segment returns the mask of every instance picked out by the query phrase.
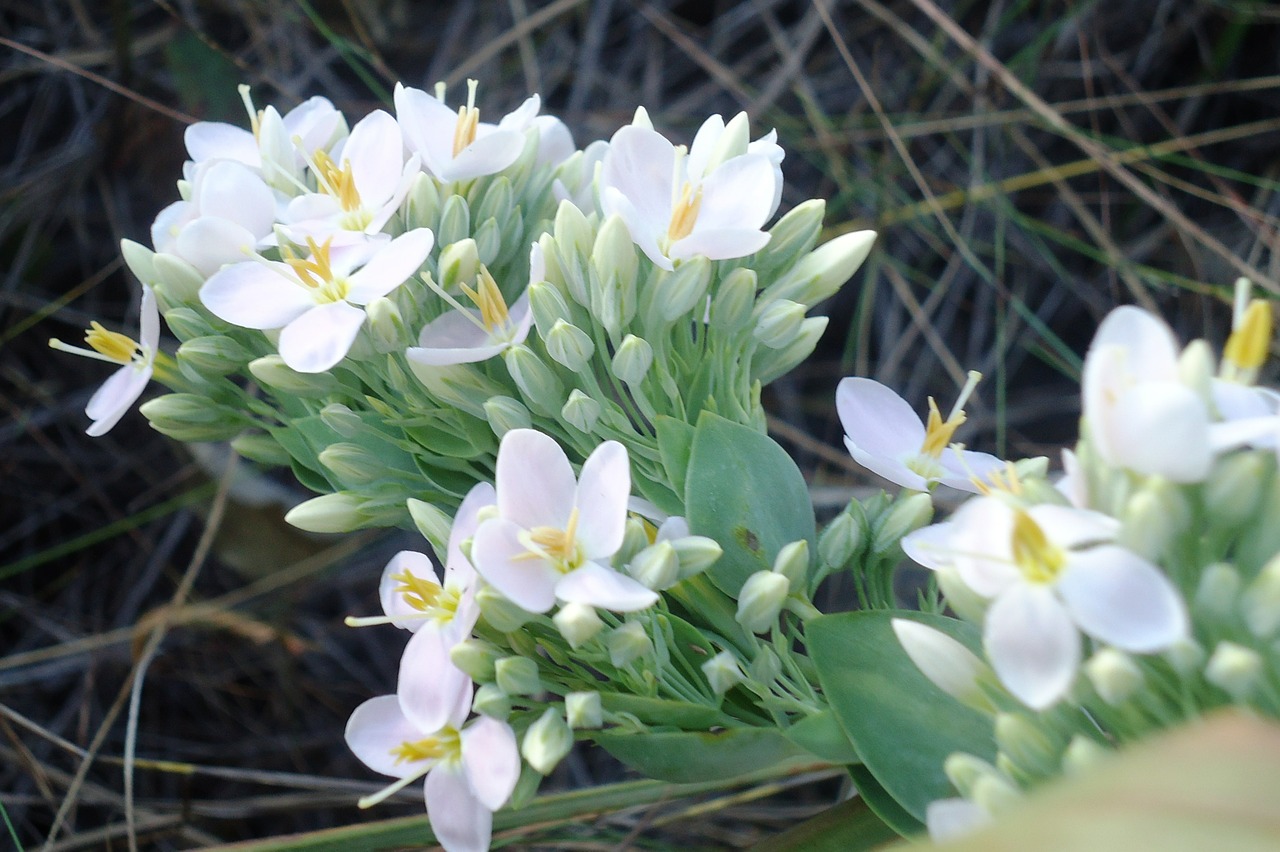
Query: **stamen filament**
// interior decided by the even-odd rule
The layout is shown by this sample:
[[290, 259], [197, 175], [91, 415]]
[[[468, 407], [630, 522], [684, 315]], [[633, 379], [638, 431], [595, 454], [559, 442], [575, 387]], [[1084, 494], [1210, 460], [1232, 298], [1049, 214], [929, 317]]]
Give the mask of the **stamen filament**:
[[462, 291], [468, 295], [480, 310], [482, 322], [487, 331], [491, 332], [507, 325], [509, 318], [508, 308], [496, 282], [485, 266], [481, 264], [478, 272], [476, 289], [472, 289], [465, 284], [461, 284]]
[[492, 330], [485, 325], [481, 318], [477, 317], [473, 311], [460, 303], [457, 299], [450, 294], [428, 274], [423, 273], [420, 277], [427, 286], [435, 292], [451, 306], [462, 314], [478, 328], [488, 334]]
[[357, 805], [360, 809], [366, 809], [380, 803], [415, 781], [421, 778], [428, 773], [433, 766], [428, 766], [413, 774], [394, 782], [378, 792], [362, 798], [358, 800]]

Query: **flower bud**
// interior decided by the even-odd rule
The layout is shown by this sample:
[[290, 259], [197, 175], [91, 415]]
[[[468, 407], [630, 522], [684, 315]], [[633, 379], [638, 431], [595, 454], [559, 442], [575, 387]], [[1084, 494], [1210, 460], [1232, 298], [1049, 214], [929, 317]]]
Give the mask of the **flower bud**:
[[624, 301], [630, 301], [634, 313], [634, 296], [638, 265], [634, 242], [625, 223], [620, 215], [615, 214], [608, 217], [599, 228], [591, 251], [590, 262], [595, 269], [598, 282], [616, 287], [620, 294], [631, 293], [630, 297], [624, 295]]
[[177, 440], [188, 442], [213, 442], [230, 440], [240, 433], [248, 424], [244, 415], [235, 409], [215, 403], [202, 395], [181, 393], [161, 396], [144, 403], [139, 410], [156, 430]]
[[804, 257], [777, 283], [766, 289], [766, 295], [771, 298], [792, 300], [810, 308], [834, 294], [864, 262], [874, 243], [877, 234], [872, 231], [858, 231], [841, 235], [824, 244]]
[[406, 498], [406, 506], [409, 514], [417, 529], [429, 543], [437, 555], [447, 553], [447, 545], [452, 527], [452, 519], [433, 504], [414, 498]]
[[930, 495], [923, 492], [915, 492], [897, 499], [875, 529], [872, 541], [872, 553], [882, 554], [894, 547], [909, 533], [926, 525], [932, 520], [933, 508]]
[[476, 211], [476, 217], [480, 222], [491, 218], [504, 221], [513, 214], [515, 200], [511, 180], [505, 175], [499, 175], [490, 181], [479, 201]]
[[1208, 682], [1224, 690], [1238, 703], [1246, 703], [1253, 695], [1263, 673], [1263, 660], [1256, 651], [1229, 641], [1220, 641], [1205, 666], [1205, 677]]
[[527, 730], [521, 744], [521, 753], [527, 763], [534, 769], [544, 775], [550, 774], [571, 749], [573, 744], [573, 733], [556, 708], [549, 708]]
[[495, 589], [489, 586], [483, 586], [476, 594], [476, 601], [485, 622], [496, 630], [502, 633], [510, 633], [518, 630], [535, 616], [508, 599]]
[[1180, 677], [1186, 680], [1197, 677], [1206, 657], [1204, 649], [1193, 638], [1184, 638], [1177, 641], [1164, 651], [1163, 655]]
[[522, 344], [508, 348], [503, 357], [510, 375], [534, 410], [545, 415], [552, 416], [560, 411], [563, 404], [564, 390], [560, 381], [532, 350]]
[[495, 683], [508, 695], [532, 696], [542, 692], [543, 688], [537, 664], [534, 660], [520, 656], [506, 656], [495, 661]]
[[600, 417], [602, 409], [599, 403], [576, 387], [570, 394], [568, 399], [561, 410], [561, 416], [567, 423], [584, 432], [589, 433], [593, 431]]
[[782, 349], [791, 343], [799, 334], [801, 325], [805, 318], [806, 306], [787, 300], [777, 300], [770, 303], [762, 312], [753, 332], [753, 337], [763, 345], [771, 349]]
[[1256, 512], [1270, 473], [1270, 463], [1261, 452], [1235, 452], [1220, 458], [1214, 466], [1204, 484], [1204, 503], [1209, 523], [1215, 526], [1232, 529], [1244, 524]]
[[859, 510], [859, 518], [847, 512], [842, 512], [829, 522], [818, 539], [818, 553], [823, 563], [837, 569], [843, 568], [860, 552], [864, 539], [864, 521]]
[[614, 376], [630, 385], [638, 384], [644, 379], [653, 362], [653, 353], [652, 346], [642, 338], [629, 334], [622, 341], [614, 355], [611, 366]]
[[748, 670], [750, 681], [766, 690], [782, 675], [782, 663], [776, 652], [767, 645], [762, 645], [749, 665]]
[[206, 279], [188, 262], [172, 254], [158, 253], [152, 257], [152, 266], [155, 277], [151, 285], [160, 303], [170, 306], [199, 304], [199, 291]]
[[236, 453], [245, 458], [264, 465], [273, 466], [287, 466], [292, 462], [292, 457], [277, 440], [270, 435], [261, 433], [242, 433], [231, 441], [231, 447]]
[[205, 376], [222, 376], [239, 370], [252, 359], [252, 354], [232, 338], [220, 335], [209, 335], [190, 339], [179, 346], [176, 356], [180, 366], [189, 365], [197, 374]]
[[495, 684], [487, 683], [479, 686], [475, 691], [472, 703], [472, 709], [475, 713], [502, 721], [506, 721], [510, 714], [512, 707], [511, 698]]
[[735, 686], [743, 682], [745, 678], [737, 660], [730, 651], [726, 650], [717, 654], [702, 664], [701, 669], [714, 693], [718, 696], [722, 696]]
[[570, 319], [572, 315], [568, 305], [558, 288], [546, 281], [536, 282], [529, 284], [528, 290], [530, 307], [539, 336], [545, 338], [557, 321]]
[[[702, 309], [711, 275], [711, 261], [701, 255], [681, 261], [674, 271], [659, 275], [657, 281], [652, 283], [651, 297], [661, 319], [667, 323], [685, 317], [698, 307], [698, 319], [701, 319]], [[647, 333], [651, 335], [657, 330], [649, 329]]]
[[643, 550], [651, 544], [650, 528], [644, 520], [634, 515], [628, 515], [624, 528], [623, 543], [612, 559], [614, 565], [627, 565]]
[[680, 579], [687, 579], [703, 572], [717, 561], [723, 553], [723, 548], [714, 540], [708, 537], [691, 535], [672, 539], [671, 543], [676, 553], [679, 563]]
[[156, 253], [142, 244], [123, 238], [120, 243], [120, 251], [125, 263], [136, 278], [141, 282], [149, 285], [156, 277], [153, 261]]
[[813, 352], [829, 322], [829, 318], [824, 316], [806, 318], [801, 325], [798, 333], [790, 343], [781, 349], [759, 349], [751, 361], [752, 378], [762, 384], [768, 384], [807, 359]]
[[339, 491], [307, 500], [290, 510], [285, 516], [285, 522], [305, 531], [319, 533], [332, 533], [347, 532], [360, 528], [366, 520], [361, 511], [363, 500], [354, 494]]
[[994, 709], [981, 687], [982, 682], [994, 682], [994, 676], [988, 665], [961, 643], [940, 631], [910, 619], [892, 619], [891, 624], [898, 640], [910, 659], [926, 678], [944, 692], [970, 707], [989, 713]]
[[598, 691], [585, 691], [566, 693], [564, 700], [567, 723], [573, 730], [601, 728], [603, 724], [603, 713], [601, 697]]
[[1218, 621], [1232, 618], [1241, 587], [1241, 580], [1234, 566], [1226, 563], [1215, 563], [1203, 569], [1196, 593], [1194, 603], [1197, 614], [1214, 616]]
[[1048, 776], [1054, 774], [1058, 766], [1060, 744], [1055, 742], [1046, 732], [1044, 728], [1033, 723], [1026, 715], [1019, 713], [997, 713], [994, 727], [996, 744], [1000, 750], [1019, 770], [1034, 776]]
[[456, 291], [460, 284], [473, 285], [479, 270], [479, 255], [477, 243], [473, 238], [467, 237], [454, 242], [444, 245], [440, 252], [437, 268], [438, 272], [437, 279], [441, 287], [447, 291]]
[[323, 396], [340, 391], [341, 385], [330, 373], [300, 373], [287, 366], [277, 353], [256, 359], [248, 364], [249, 371], [257, 381], [269, 389], [288, 396], [313, 397]]
[[367, 316], [368, 337], [375, 351], [384, 355], [393, 352], [399, 352], [416, 342], [406, 327], [399, 309], [395, 302], [385, 296], [373, 299], [366, 304], [365, 309]]
[[180, 307], [170, 309], [164, 313], [165, 322], [171, 332], [180, 340], [190, 340], [203, 336], [222, 337], [211, 324], [207, 318], [191, 308]]
[[981, 779], [991, 777], [1001, 780], [1006, 780], [996, 767], [977, 756], [964, 752], [954, 752], [944, 760], [943, 768], [944, 773], [958, 792], [965, 798], [972, 798], [975, 789]]
[[710, 323], [713, 328], [728, 333], [736, 332], [749, 326], [754, 308], [758, 284], [757, 274], [752, 268], [740, 267], [731, 272], [719, 282], [710, 308]]
[[532, 427], [532, 417], [528, 409], [519, 401], [507, 396], [498, 395], [489, 398], [483, 405], [486, 418], [496, 437], [501, 438], [509, 431], [516, 429], [526, 429]]
[[[566, 257], [586, 258], [591, 256], [594, 239], [591, 226], [583, 213], [575, 205], [568, 201], [562, 201], [557, 210], [553, 227], [553, 235], [562, 255]], [[575, 299], [579, 298], [577, 294], [573, 294]], [[585, 305], [585, 300], [579, 302]]]
[[704, 174], [708, 174], [728, 160], [747, 153], [749, 140], [748, 118], [746, 112], [738, 112], [724, 127], [711, 150], [707, 163], [704, 169]]
[[661, 591], [669, 588], [680, 580], [680, 565], [676, 550], [672, 543], [667, 541], [660, 541], [642, 550], [627, 564], [627, 573], [646, 587], [655, 591]]
[[644, 628], [640, 622], [633, 621], [624, 623], [610, 633], [605, 640], [609, 653], [611, 663], [618, 668], [624, 668], [635, 660], [649, 653], [652, 646]]
[[319, 415], [325, 425], [339, 435], [346, 438], [352, 438], [363, 430], [365, 425], [360, 416], [347, 406], [341, 403], [332, 403], [325, 406], [320, 410]]
[[1181, 381], [1199, 395], [1204, 401], [1212, 400], [1212, 386], [1215, 359], [1212, 349], [1206, 341], [1197, 339], [1188, 344], [1183, 350], [1178, 360], [1178, 371]]
[[1129, 497], [1120, 516], [1123, 526], [1119, 543], [1147, 559], [1155, 561], [1163, 557], [1181, 534], [1187, 529], [1191, 519], [1189, 506], [1179, 487], [1160, 477], [1150, 477], [1147, 483]]
[[1109, 705], [1116, 706], [1127, 700], [1143, 686], [1144, 678], [1141, 670], [1132, 657], [1120, 650], [1113, 648], [1102, 648], [1083, 664], [1083, 670], [1100, 697]]
[[789, 581], [785, 576], [771, 571], [758, 571], [750, 576], [743, 585], [738, 594], [737, 622], [750, 632], [757, 633], [766, 633], [776, 625], [780, 613], [789, 591]]
[[441, 198], [434, 179], [424, 172], [416, 175], [411, 183], [402, 207], [405, 219], [406, 229], [425, 227], [435, 229], [441, 204]]
[[377, 456], [359, 445], [343, 442], [331, 444], [318, 454], [318, 459], [322, 465], [334, 474], [345, 485], [352, 487], [370, 484], [386, 477], [387, 473], [385, 466]]
[[436, 244], [448, 247], [465, 239], [470, 236], [470, 214], [469, 207], [465, 199], [461, 195], [452, 194], [445, 199], [441, 209], [439, 222], [435, 230]]
[[1011, 782], [1001, 775], [986, 775], [977, 779], [972, 790], [972, 801], [980, 808], [990, 814], [997, 815], [1016, 807], [1023, 797], [1019, 789]]
[[987, 600], [972, 590], [953, 566], [941, 566], [934, 572], [939, 588], [946, 599], [948, 606], [962, 619], [978, 624], [982, 623], [988, 604]]
[[809, 548], [807, 540], [802, 539], [783, 546], [774, 560], [773, 571], [785, 577], [789, 584], [789, 593], [796, 594], [804, 590], [807, 585], [809, 565]]
[[564, 639], [569, 643], [570, 647], [576, 649], [595, 637], [604, 626], [594, 607], [586, 604], [568, 603], [562, 606], [552, 619]]
[[560, 318], [543, 339], [548, 355], [558, 363], [574, 372], [582, 372], [586, 368], [595, 352], [595, 347], [589, 335], [581, 329]]
[[496, 675], [496, 663], [502, 656], [502, 650], [484, 640], [470, 637], [453, 645], [449, 653], [452, 664], [477, 683], [488, 684], [494, 682]]
[[1241, 608], [1245, 622], [1252, 634], [1261, 639], [1270, 638], [1280, 626], [1280, 556], [1276, 556], [1267, 562], [1246, 589], [1241, 600]]
[[503, 235], [497, 220], [492, 218], [486, 219], [476, 218], [482, 223], [475, 231], [474, 239], [476, 241], [479, 261], [485, 265], [492, 265], [498, 257], [502, 249]]
[[1064, 774], [1072, 775], [1087, 771], [1095, 767], [1104, 759], [1112, 754], [1111, 750], [1092, 739], [1078, 734], [1073, 737], [1062, 755], [1061, 767]]

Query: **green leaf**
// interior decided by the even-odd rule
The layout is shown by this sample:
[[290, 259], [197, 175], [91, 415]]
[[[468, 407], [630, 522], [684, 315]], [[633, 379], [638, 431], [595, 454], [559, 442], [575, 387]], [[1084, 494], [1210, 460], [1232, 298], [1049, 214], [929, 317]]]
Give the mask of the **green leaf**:
[[753, 852], [855, 852], [877, 848], [897, 838], [898, 834], [875, 814], [862, 799], [855, 797], [832, 807], [782, 833], [753, 846]]
[[602, 707], [609, 712], [630, 714], [646, 725], [655, 726], [672, 726], [685, 729], [707, 729], [724, 722], [723, 714], [717, 708], [687, 702], [621, 693], [607, 693], [601, 692]]
[[754, 728], [732, 728], [714, 732], [602, 733], [595, 737], [597, 743], [628, 766], [651, 778], [678, 783], [705, 781], [741, 775], [766, 766], [782, 772], [784, 768], [819, 764], [812, 754], [794, 744], [776, 729]]
[[819, 678], [833, 710], [870, 774], [911, 817], [922, 823], [929, 802], [955, 794], [942, 769], [944, 760], [955, 751], [963, 751], [994, 761], [993, 719], [964, 705], [937, 688], [917, 669], [900, 645], [890, 623], [893, 618], [908, 618], [939, 630], [973, 648], [979, 647], [976, 629], [969, 624], [941, 616], [912, 612], [861, 611], [822, 616], [807, 623], [806, 638]]
[[864, 765], [849, 765], [848, 772], [859, 795], [878, 818], [900, 835], [907, 836], [920, 833], [924, 828], [924, 824], [905, 810], [880, 784], [872, 773]]
[[657, 440], [660, 457], [670, 485], [677, 495], [684, 495], [686, 478], [695, 430], [689, 424], [667, 415], [659, 415], [656, 419]]
[[833, 764], [849, 764], [860, 763], [861, 759], [831, 711], [826, 711], [806, 717], [786, 730], [785, 734], [790, 740], [810, 752]]
[[758, 571], [771, 569], [774, 557], [784, 545], [802, 539], [809, 541], [810, 552], [816, 552], [814, 518], [809, 492], [802, 474], [784, 450], [768, 436], [705, 411], [698, 419], [691, 448], [686, 487], [686, 514], [692, 533], [713, 538], [725, 549], [722, 557], [707, 573], [713, 583], [724, 592], [734, 597], [749, 576]]

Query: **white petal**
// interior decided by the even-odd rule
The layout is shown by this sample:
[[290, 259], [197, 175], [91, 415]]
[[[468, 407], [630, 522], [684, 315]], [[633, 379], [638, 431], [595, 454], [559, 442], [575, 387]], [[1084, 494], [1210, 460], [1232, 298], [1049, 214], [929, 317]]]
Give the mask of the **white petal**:
[[429, 169], [433, 169], [436, 165], [449, 162], [452, 157], [452, 141], [457, 119], [457, 114], [431, 95], [421, 90], [396, 84], [394, 99], [398, 120], [407, 145], [412, 150], [421, 154]]
[[1097, 511], [1045, 504], [1031, 507], [1027, 513], [1041, 527], [1048, 538], [1059, 547], [1069, 549], [1113, 541], [1120, 532], [1121, 524], [1114, 518]]
[[606, 441], [598, 446], [584, 463], [574, 499], [578, 513], [577, 539], [589, 559], [606, 558], [613, 555], [621, 546], [625, 532], [628, 500], [631, 488], [628, 453], [625, 446], [615, 441]]
[[447, 545], [446, 568], [458, 580], [464, 580], [470, 585], [470, 579], [475, 573], [472, 565], [462, 553], [462, 543], [473, 537], [478, 527], [478, 514], [484, 508], [496, 505], [496, 493], [493, 486], [486, 482], [480, 482], [473, 486], [463, 500], [454, 518]]
[[524, 133], [515, 131], [499, 130], [478, 138], [446, 163], [437, 164], [439, 179], [446, 182], [465, 180], [496, 173], [508, 167], [518, 159], [524, 147], [525, 141]]
[[1034, 709], [1040, 710], [1051, 706], [1065, 694], [1074, 680], [1081, 654], [1079, 633], [1067, 612], [1047, 586], [1019, 583], [1006, 590], [988, 610], [984, 630], [984, 645], [991, 664], [1001, 681], [1015, 697]]
[[952, 565], [952, 546], [951, 542], [952, 524], [948, 521], [933, 524], [916, 530], [910, 533], [901, 540], [901, 547], [907, 556], [922, 566], [933, 570]]
[[945, 471], [938, 481], [952, 488], [970, 493], [981, 493], [973, 479], [989, 483], [991, 474], [1003, 471], [1006, 467], [1005, 461], [990, 454], [966, 450], [957, 450], [953, 447], [949, 447], [943, 451], [938, 461]]
[[196, 208], [190, 201], [180, 200], [169, 204], [159, 212], [154, 220], [150, 231], [153, 247], [156, 252], [174, 253], [174, 245], [177, 237], [183, 227], [196, 217]]
[[385, 695], [369, 699], [356, 708], [346, 726], [345, 739], [349, 749], [369, 768], [382, 774], [403, 778], [421, 770], [421, 764], [409, 762], [397, 762], [391, 751], [406, 742], [416, 742], [432, 732], [420, 730], [404, 716], [396, 695]]
[[991, 823], [991, 817], [979, 805], [962, 798], [948, 798], [930, 802], [926, 810], [926, 824], [930, 839], [935, 843], [944, 843], [964, 836]]
[[703, 195], [694, 230], [758, 230], [768, 220], [774, 192], [774, 168], [765, 156], [758, 155], [743, 155], [728, 160], [713, 171], [702, 183]]
[[462, 763], [472, 789], [483, 805], [494, 812], [503, 806], [513, 791], [520, 774], [520, 757], [514, 732], [508, 724], [493, 718], [481, 717], [461, 732]]
[[539, 142], [537, 164], [553, 167], [563, 162], [575, 153], [575, 147], [571, 131], [561, 120], [553, 116], [537, 116], [533, 123], [537, 129]]
[[350, 349], [365, 319], [364, 311], [345, 302], [339, 301], [320, 305], [316, 305], [291, 322], [281, 331], [278, 345], [280, 354], [286, 365], [301, 373], [317, 373], [326, 371], [341, 361]]
[[698, 256], [704, 256], [712, 260], [721, 260], [742, 257], [752, 254], [764, 247], [770, 239], [770, 235], [764, 231], [743, 229], [715, 229], [695, 226], [694, 231], [687, 237], [673, 243], [667, 253], [674, 259], [686, 259]]
[[564, 602], [588, 605], [616, 612], [633, 612], [648, 608], [658, 601], [658, 595], [637, 581], [609, 568], [594, 562], [588, 562], [560, 578], [555, 588], [555, 596]]
[[952, 517], [951, 545], [953, 549], [953, 564], [964, 583], [979, 595], [989, 598], [999, 594], [1012, 584], [1020, 581], [1021, 573], [1012, 559], [1012, 539], [1014, 518], [1012, 510], [997, 498], [985, 497], [968, 501]]
[[275, 222], [276, 208], [275, 195], [261, 177], [242, 164], [231, 161], [213, 162], [203, 173], [197, 187], [197, 195], [193, 198], [202, 216], [213, 216], [234, 222], [253, 234], [255, 240], [270, 233]]
[[602, 163], [599, 185], [603, 188], [614, 188], [628, 200], [638, 214], [640, 229], [653, 234], [665, 233], [670, 223], [675, 165], [675, 147], [664, 137], [655, 131], [633, 126], [624, 126], [615, 133]]
[[687, 158], [685, 162], [686, 173], [690, 180], [701, 181], [706, 173], [706, 166], [713, 149], [723, 133], [725, 128], [725, 123], [721, 115], [713, 114], [706, 119], [697, 131], [689, 147]]
[[666, 232], [667, 226], [665, 222], [658, 223], [640, 213], [630, 199], [616, 187], [601, 185], [601, 209], [606, 217], [614, 215], [621, 217], [635, 243], [655, 265], [667, 270], [674, 269], [672, 262], [662, 251], [658, 243], [658, 237]]
[[417, 272], [429, 254], [434, 242], [434, 235], [430, 229], [420, 228], [402, 234], [383, 247], [358, 270], [349, 277], [347, 299], [351, 302], [362, 305], [378, 297], [385, 296]]
[[1188, 634], [1188, 618], [1185, 605], [1173, 584], [1158, 568], [1130, 551], [1114, 545], [1107, 545], [1073, 554], [1055, 585], [1076, 624], [1087, 634], [1123, 650], [1139, 653], [1148, 653], [1166, 649]]
[[96, 437], [106, 433], [120, 420], [142, 393], [152, 374], [150, 367], [141, 370], [133, 364], [127, 364], [115, 371], [98, 389], [92, 396], [86, 406], [86, 415], [94, 421], [85, 432], [90, 436]]
[[228, 264], [242, 263], [257, 243], [258, 238], [239, 224], [223, 218], [203, 216], [191, 221], [181, 228], [173, 243], [172, 251], [193, 266], [202, 276], [209, 277]]
[[495, 483], [499, 516], [525, 529], [546, 526], [564, 530], [573, 509], [577, 483], [571, 466], [564, 452], [555, 440], [546, 435], [531, 429], [513, 429], [502, 437], [496, 462]]
[[519, 540], [522, 528], [502, 518], [491, 518], [480, 525], [475, 534], [471, 552], [473, 566], [488, 583], [505, 597], [529, 612], [541, 613], [550, 610], [555, 603], [557, 583], [562, 576], [556, 568], [540, 558], [531, 558], [529, 552]]
[[1277, 413], [1279, 399], [1275, 391], [1268, 388], [1244, 385], [1223, 380], [1213, 379], [1211, 386], [1211, 393], [1214, 405], [1224, 420], [1228, 421], [1242, 419], [1272, 416]]
[[920, 451], [926, 435], [922, 421], [903, 398], [882, 383], [861, 376], [842, 379], [837, 388], [836, 401], [837, 412], [845, 432], [851, 442], [869, 454], [891, 458]]
[[385, 615], [391, 618], [394, 625], [400, 628], [415, 632], [426, 622], [421, 618], [404, 618], [419, 612], [406, 601], [404, 595], [397, 592], [402, 583], [395, 576], [408, 572], [426, 583], [439, 587], [440, 583], [435, 574], [434, 567], [429, 557], [422, 553], [413, 551], [401, 551], [393, 556], [385, 566], [379, 585], [379, 597]]
[[140, 306], [140, 327], [139, 342], [141, 346], [148, 354], [149, 360], [153, 360], [157, 350], [159, 339], [159, 315], [156, 296], [152, 288], [145, 283], [142, 285], [143, 293]]
[[184, 133], [184, 142], [190, 156], [196, 163], [217, 158], [234, 160], [255, 167], [260, 165], [260, 156], [256, 141], [250, 131], [227, 123], [217, 122], [198, 122], [187, 127]]
[[1176, 380], [1177, 374], [1178, 344], [1171, 330], [1160, 318], [1140, 308], [1126, 305], [1113, 309], [1099, 326], [1086, 357], [1086, 363], [1097, 349], [1114, 346], [1124, 349], [1123, 369], [1139, 381], [1160, 380]]
[[854, 461], [876, 474], [893, 483], [912, 490], [925, 491], [929, 488], [930, 480], [908, 467], [902, 457], [883, 456], [871, 453], [857, 446], [849, 437], [844, 438], [846, 447]]
[[262, 329], [278, 328], [288, 324], [315, 306], [314, 299], [286, 264], [273, 262], [244, 261], [226, 267], [216, 273], [204, 284], [199, 293], [201, 301], [213, 314], [230, 323], [247, 328]]
[[424, 787], [425, 804], [432, 829], [445, 852], [488, 852], [491, 839], [492, 813], [471, 790], [461, 767], [452, 765], [439, 765], [428, 774]]
[[361, 203], [366, 209], [379, 207], [392, 197], [400, 181], [404, 159], [404, 146], [399, 125], [390, 114], [382, 110], [376, 110], [356, 124], [342, 149], [342, 160], [350, 162], [352, 173]]
[[459, 727], [465, 719], [472, 695], [472, 683], [469, 677], [454, 666], [450, 658], [452, 639], [429, 623], [413, 635], [406, 646], [401, 660], [397, 690], [401, 711], [420, 731], [431, 732], [440, 730], [447, 725]]
[[1203, 402], [1191, 389], [1176, 382], [1149, 382], [1132, 387], [1118, 399], [1113, 409], [1109, 425], [1114, 456], [1110, 461], [1138, 472], [1164, 476], [1176, 482], [1187, 483], [1202, 481], [1208, 474], [1212, 459], [1208, 433], [1208, 416]]

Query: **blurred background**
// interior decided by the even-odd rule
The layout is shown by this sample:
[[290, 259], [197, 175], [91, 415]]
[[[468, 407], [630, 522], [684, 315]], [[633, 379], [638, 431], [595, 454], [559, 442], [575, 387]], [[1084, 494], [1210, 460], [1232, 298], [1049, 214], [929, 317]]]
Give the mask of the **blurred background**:
[[[191, 848], [422, 812], [417, 792], [363, 814], [353, 800], [380, 786], [341, 744], [342, 725], [357, 703], [393, 688], [403, 636], [394, 630], [344, 628], [342, 616], [376, 612], [375, 579], [388, 555], [415, 540], [390, 534], [315, 539], [283, 526], [281, 512], [305, 496], [287, 481], [247, 480], [236, 488], [212, 534], [201, 540], [222, 463], [215, 447], [197, 456], [156, 434], [133, 412], [104, 438], [86, 438], [83, 405], [111, 368], [48, 350], [50, 336], [76, 342], [91, 319], [132, 333], [139, 291], [118, 257], [122, 237], [147, 243], [154, 215], [177, 197], [185, 125], [201, 119], [248, 123], [235, 86], [250, 83], [256, 103], [287, 108], [316, 93], [330, 97], [351, 122], [388, 102], [395, 81], [423, 88], [478, 79], [484, 118], [495, 119], [536, 91], [583, 145], [611, 135], [642, 104], [669, 139], [686, 142], [707, 115], [748, 111], [757, 135], [774, 127], [785, 150], [783, 211], [810, 197], [826, 198], [828, 236], [865, 227], [881, 232], [876, 251], [854, 280], [824, 307], [832, 321], [814, 359], [766, 390], [772, 430], [809, 476], [819, 508], [844, 505], [853, 490], [881, 485], [848, 462], [832, 402], [841, 376], [870, 375], [895, 387], [920, 408], [931, 393], [945, 409], [970, 368], [985, 373], [961, 438], [978, 450], [1051, 457], [1076, 434], [1080, 359], [1098, 321], [1114, 305], [1131, 302], [1161, 311], [1183, 339], [1204, 335], [1218, 347], [1229, 325], [1232, 281], [1247, 274], [1262, 292], [1280, 293], [1276, 227], [1280, 213], [1280, 7], [1251, 0], [1002, 0], [762, 0], [707, 2], [580, 0], [413, 3], [408, 0], [53, 0], [43, 3], [0, 2], [0, 805], [0, 843], [39, 844], [58, 825], [53, 848], [125, 848], [124, 811], [129, 798], [143, 848]], [[603, 818], [511, 830], [511, 849], [746, 848], [837, 800], [837, 782], [804, 775], [786, 782], [627, 809]], [[626, 778], [616, 763], [582, 749], [543, 789], [577, 788]], [[132, 748], [138, 757], [127, 796], [121, 757]], [[130, 681], [142, 661], [146, 677], [131, 709]], [[149, 649], [152, 628], [164, 622], [164, 642]], [[169, 605], [187, 580], [184, 607]]]

